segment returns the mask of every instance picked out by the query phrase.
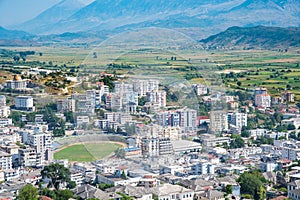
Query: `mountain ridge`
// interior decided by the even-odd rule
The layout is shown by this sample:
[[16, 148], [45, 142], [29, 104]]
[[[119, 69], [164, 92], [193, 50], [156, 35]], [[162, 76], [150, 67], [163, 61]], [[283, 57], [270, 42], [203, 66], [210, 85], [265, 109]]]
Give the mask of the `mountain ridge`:
[[232, 48], [255, 49], [270, 49], [279, 48], [300, 47], [300, 28], [298, 27], [283, 28], [279, 27], [268, 27], [264, 26], [248, 27], [238, 27], [234, 26], [236, 27], [231, 27], [226, 30], [215, 35], [213, 35], [205, 39], [200, 40], [201, 43], [209, 49], [228, 49]]
[[[25, 28], [20, 26], [21, 29], [32, 30], [31, 33], [40, 34], [60, 34], [66, 32], [93, 32], [108, 31], [117, 33], [125, 29], [136, 28], [143, 28], [159, 26], [162, 27], [186, 29], [200, 29], [204, 34], [192, 34], [199, 39], [204, 38], [212, 34], [215, 34], [232, 26], [252, 26], [263, 25], [285, 27], [300, 25], [300, 2], [296, 0], [219, 0], [212, 1], [206, 0], [201, 1], [195, 0], [130, 0], [97, 0], [87, 5], [76, 9], [69, 13], [67, 11], [64, 16], [52, 23], [47, 23], [39, 28], [33, 27], [29, 23]], [[57, 11], [63, 12], [64, 8]], [[208, 26], [210, 31], [205, 31]], [[51, 13], [51, 16], [55, 14]], [[188, 20], [193, 19], [193, 21]]]
[[86, 6], [84, 4], [78, 0], [62, 0], [62, 1], [56, 4], [48, 9], [44, 11], [34, 18], [23, 23], [12, 27], [18, 29], [33, 33], [34, 34], [41, 34], [45, 33], [49, 30], [49, 26], [50, 26], [71, 15], [80, 9]]

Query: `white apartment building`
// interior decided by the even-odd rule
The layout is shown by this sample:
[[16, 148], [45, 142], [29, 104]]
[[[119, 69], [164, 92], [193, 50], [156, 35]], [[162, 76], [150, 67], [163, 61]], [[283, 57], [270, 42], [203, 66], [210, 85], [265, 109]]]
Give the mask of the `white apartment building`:
[[228, 113], [228, 119], [229, 123], [233, 125], [235, 127], [240, 129], [244, 126], [247, 126], [247, 113], [239, 113], [235, 112], [233, 113]]
[[212, 164], [208, 162], [201, 162], [191, 166], [191, 173], [195, 175], [214, 174], [215, 172], [215, 166]]
[[258, 108], [259, 107], [267, 108], [271, 106], [271, 98], [269, 94], [258, 94], [256, 95], [255, 96], [255, 104]]
[[115, 88], [114, 86], [114, 92], [120, 94], [132, 92], [134, 91], [133, 88], [133, 84], [126, 83], [122, 82], [115, 82], [114, 84]]
[[211, 111], [210, 114], [210, 130], [213, 132], [220, 132], [228, 130], [228, 116], [227, 112], [223, 111]]
[[174, 153], [172, 144], [169, 138], [162, 138], [158, 140], [159, 144], [159, 155], [169, 155]]
[[105, 119], [109, 121], [107, 122], [116, 122], [120, 124], [126, 124], [128, 122], [132, 121], [132, 119], [131, 115], [125, 113], [119, 112], [112, 112], [110, 113], [105, 113], [104, 116]]
[[234, 96], [230, 96], [226, 95], [224, 96], [222, 96], [221, 99], [227, 103], [229, 102], [233, 102], [234, 100]]
[[76, 104], [75, 99], [69, 97], [69, 98], [57, 100], [57, 110], [58, 112], [62, 112], [62, 113], [66, 111], [75, 112], [76, 106]]
[[77, 127], [81, 127], [85, 125], [88, 125], [90, 123], [89, 116], [77, 116], [76, 119], [76, 125]]
[[217, 137], [213, 138], [206, 138], [202, 139], [202, 144], [206, 147], [214, 147], [218, 145], [223, 145], [225, 143], [229, 144], [231, 140], [229, 137]]
[[10, 80], [6, 81], [6, 87], [10, 89], [14, 89], [19, 90], [26, 89], [27, 85], [27, 80], [22, 80], [22, 79], [19, 75], [15, 75], [13, 80]]
[[[43, 166], [44, 165], [48, 162], [52, 161], [53, 159], [52, 145], [53, 141], [51, 134], [46, 132], [39, 132], [38, 130], [34, 131], [22, 131], [18, 134], [22, 135], [22, 142], [27, 144], [30, 146], [23, 151], [21, 149], [21, 152], [19, 150], [19, 157], [21, 153], [25, 160], [22, 162], [27, 163], [26, 159], [30, 159], [34, 160], [35, 158], [35, 161], [29, 161], [29, 163], [31, 163], [35, 162], [35, 165], [39, 166]], [[34, 152], [30, 149], [33, 148]]]
[[180, 126], [182, 131], [186, 133], [187, 132], [195, 131], [196, 130], [197, 112], [196, 110], [190, 109], [181, 109], [176, 111], [179, 115], [179, 126]]
[[6, 106], [6, 97], [4, 95], [0, 95], [0, 107], [5, 106]]
[[147, 102], [151, 102], [151, 103], [159, 105], [157, 106], [160, 107], [165, 107], [166, 105], [166, 92], [164, 91], [150, 91], [152, 92], [147, 92], [146, 94], [147, 98]]
[[29, 110], [34, 111], [33, 97], [31, 96], [17, 96], [15, 99], [15, 107], [18, 109], [25, 110]]
[[73, 180], [76, 184], [76, 186], [80, 186], [80, 185], [84, 184], [85, 180], [84, 175], [81, 171], [72, 170], [70, 173], [70, 178], [72, 182]]
[[291, 92], [282, 92], [281, 95], [282, 100], [286, 102], [294, 102], [295, 100], [295, 94]]
[[149, 157], [154, 156], [158, 156], [159, 154], [159, 139], [157, 138], [142, 138], [141, 145], [142, 154], [144, 155], [151, 156]]
[[155, 80], [138, 80], [133, 83], [133, 90], [138, 93], [138, 96], [146, 96], [147, 92], [158, 92], [159, 86], [159, 81]]
[[4, 170], [8, 170], [12, 169], [12, 155], [7, 153], [3, 151], [0, 151], [0, 169]]
[[208, 89], [205, 85], [199, 84], [196, 84], [192, 85], [192, 86], [197, 96], [198, 95], [203, 95], [208, 94]]
[[37, 164], [38, 166], [42, 166], [46, 164], [47, 161], [52, 161], [53, 159], [53, 155], [52, 148], [51, 150], [53, 139], [52, 141], [52, 136], [48, 133], [37, 133], [35, 134], [29, 134], [28, 137], [28, 144], [32, 147], [36, 149], [37, 160]]
[[90, 115], [94, 114], [95, 110], [95, 91], [93, 90], [88, 90], [87, 89], [86, 94], [75, 95], [71, 97], [76, 100], [76, 112], [82, 113]]
[[300, 148], [286, 147], [282, 147], [281, 153], [282, 158], [292, 160], [290, 161], [294, 161], [300, 159]]
[[24, 148], [20, 148], [19, 151], [19, 165], [23, 167], [35, 167], [37, 164], [37, 156], [35, 148], [34, 148], [27, 146]]
[[110, 109], [116, 111], [121, 111], [122, 109], [123, 96], [119, 94], [112, 93], [108, 95], [107, 95], [105, 99], [106, 107], [106, 109]]
[[12, 119], [10, 118], [0, 118], [0, 127], [9, 126], [7, 125], [12, 125], [13, 123], [12, 124]]
[[181, 139], [179, 135], [180, 135], [181, 131], [181, 128], [179, 127], [173, 127], [169, 126], [164, 128], [163, 127], [162, 133], [162, 137], [165, 138], [170, 138], [171, 141], [175, 141]]

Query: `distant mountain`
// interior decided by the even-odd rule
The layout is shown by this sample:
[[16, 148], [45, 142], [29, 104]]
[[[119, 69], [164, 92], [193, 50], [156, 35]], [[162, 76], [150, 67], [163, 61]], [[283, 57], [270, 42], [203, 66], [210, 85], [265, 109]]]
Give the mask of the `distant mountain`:
[[38, 46], [42, 45], [65, 44], [79, 44], [84, 45], [94, 43], [98, 43], [102, 41], [107, 38], [106, 37], [102, 35], [109, 35], [106, 33], [92, 33], [80, 32], [74, 33], [66, 32], [62, 34], [40, 35], [33, 35], [23, 31], [11, 30], [6, 29], [2, 27], [0, 27], [0, 46], [27, 46], [31, 45]]
[[67, 18], [85, 6], [87, 5], [78, 0], [64, 0], [46, 10], [40, 14], [36, 17], [26, 22], [19, 25], [12, 27], [14, 28], [32, 33], [39, 34], [52, 33], [50, 32], [53, 32], [48, 30], [52, 30], [52, 26], [62, 20]]
[[34, 36], [28, 33], [23, 31], [13, 30], [9, 30], [4, 28], [0, 26], [0, 39], [10, 40], [13, 39], [26, 39], [31, 37]]
[[300, 47], [300, 28], [286, 28], [270, 27], [259, 26], [255, 27], [247, 28], [236, 27], [232, 27], [221, 33], [214, 35], [200, 41], [205, 46], [208, 48], [232, 48], [255, 49], [260, 48], [267, 49], [295, 47]]
[[181, 30], [185, 33], [197, 39], [206, 37], [210, 35], [223, 31], [232, 26], [258, 26], [258, 25], [283, 27], [300, 26], [300, 0], [197, 0], [104, 0], [97, 0], [86, 6], [82, 7], [82, 4], [76, 0], [65, 0], [46, 11], [34, 19], [19, 26], [20, 30], [27, 30], [33, 33], [54, 34], [60, 34], [66, 32], [97, 32], [108, 31], [114, 33], [137, 28], [160, 27]]
[[23, 31], [13, 30], [9, 30], [2, 27], [0, 27], [0, 46], [20, 46], [24, 45], [27, 46], [31, 45], [35, 43], [34, 38], [35, 36]]

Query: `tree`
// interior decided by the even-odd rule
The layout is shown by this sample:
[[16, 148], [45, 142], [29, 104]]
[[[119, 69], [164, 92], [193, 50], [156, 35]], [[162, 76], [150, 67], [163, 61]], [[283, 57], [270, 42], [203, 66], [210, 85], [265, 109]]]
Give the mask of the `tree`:
[[19, 194], [16, 199], [21, 200], [38, 200], [38, 189], [31, 185], [32, 184], [28, 184], [23, 187], [23, 188], [19, 190]]
[[228, 149], [229, 147], [227, 142], [223, 142], [222, 144], [223, 148]]
[[56, 116], [54, 111], [52, 107], [53, 106], [46, 106], [45, 111], [44, 111], [40, 113], [44, 115], [43, 119], [48, 123], [48, 125], [50, 130], [53, 130], [53, 134], [55, 137], [64, 136], [65, 134], [65, 122], [61, 119], [60, 119]]
[[242, 85], [242, 82], [238, 81], [237, 84], [239, 87]]
[[294, 131], [289, 134], [289, 138], [291, 138], [297, 140], [297, 136], [295, 132]]
[[262, 186], [261, 185], [258, 192], [258, 196], [259, 200], [265, 200], [266, 198], [266, 189]]
[[100, 183], [98, 186], [99, 189], [104, 190], [108, 188], [110, 188], [114, 187], [114, 184], [110, 184]]
[[288, 130], [295, 130], [296, 129], [295, 125], [291, 124], [288, 124], [287, 129]]
[[123, 132], [122, 127], [121, 129], [118, 125], [116, 132], [117, 133], [122, 133]]
[[250, 136], [250, 132], [246, 130], [242, 130], [241, 134], [241, 138], [242, 137], [248, 138]]
[[126, 180], [127, 178], [126, 174], [125, 173], [123, 169], [121, 176], [122, 179]]
[[20, 60], [20, 57], [18, 56], [14, 56], [13, 59], [16, 63], [17, 62]]
[[95, 52], [93, 52], [93, 58], [97, 58], [97, 53]]
[[70, 189], [74, 189], [76, 186], [76, 182], [74, 181], [70, 181], [67, 187]]
[[12, 121], [14, 125], [20, 127], [22, 124], [21, 118], [22, 114], [21, 112], [16, 111], [12, 111], [9, 117], [12, 118]]
[[241, 193], [250, 195], [254, 197], [254, 199], [260, 200], [261, 199], [265, 199], [266, 191], [263, 185], [263, 181], [265, 181], [265, 180], [259, 171], [253, 171], [251, 172], [246, 172], [241, 175], [240, 176], [237, 181], [240, 183], [241, 189]]
[[45, 188], [40, 191], [40, 195], [46, 196], [52, 198], [52, 199], [56, 199], [56, 195], [55, 191], [51, 190], [47, 188]]
[[277, 126], [276, 129], [278, 132], [287, 132], [287, 126], [285, 125], [281, 125], [283, 126]]
[[66, 121], [72, 123], [76, 122], [75, 121], [73, 112], [69, 111], [65, 111], [64, 114], [65, 118], [66, 116]]
[[144, 95], [143, 97], [139, 97], [138, 100], [138, 105], [140, 106], [144, 106], [147, 101], [146, 97]]
[[225, 193], [228, 194], [232, 194], [232, 185], [228, 184], [228, 186], [227, 184], [224, 190]]
[[230, 148], [241, 148], [245, 146], [244, 140], [240, 137], [242, 136], [236, 135], [238, 136], [233, 136], [234, 138], [230, 143]]
[[121, 197], [122, 196], [121, 200], [134, 200], [134, 198], [125, 194], [121, 193], [122, 192], [117, 192], [117, 195], [118, 193]]
[[44, 167], [44, 168], [41, 172], [43, 178], [49, 178], [50, 180], [48, 187], [53, 187], [56, 189], [54, 190], [59, 190], [60, 184], [65, 183], [69, 183], [70, 181], [70, 173], [69, 169], [64, 167], [64, 166], [57, 163], [54, 163], [49, 165]]
[[69, 190], [68, 189], [64, 190], [61, 190], [57, 191], [57, 200], [68, 200], [73, 197], [73, 193]]

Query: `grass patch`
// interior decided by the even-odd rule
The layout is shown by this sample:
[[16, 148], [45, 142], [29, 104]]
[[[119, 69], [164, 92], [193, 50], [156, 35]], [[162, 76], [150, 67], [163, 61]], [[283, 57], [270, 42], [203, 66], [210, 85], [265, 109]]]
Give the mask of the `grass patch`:
[[110, 143], [88, 143], [84, 144], [76, 144], [65, 148], [59, 151], [54, 154], [54, 158], [58, 160], [61, 159], [68, 159], [69, 161], [86, 162], [90, 162], [96, 160], [102, 159], [112, 153], [121, 146], [120, 144]]

